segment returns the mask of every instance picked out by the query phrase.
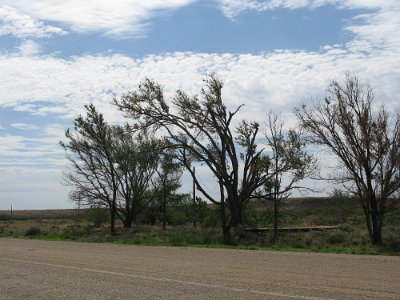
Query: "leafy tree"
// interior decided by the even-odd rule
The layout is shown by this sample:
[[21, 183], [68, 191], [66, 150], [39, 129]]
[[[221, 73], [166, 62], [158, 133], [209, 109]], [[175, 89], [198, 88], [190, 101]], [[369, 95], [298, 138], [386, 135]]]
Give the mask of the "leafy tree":
[[340, 164], [337, 174], [333, 174], [333, 179], [344, 184], [347, 190], [357, 197], [365, 215], [366, 223], [371, 243], [378, 244], [382, 242], [382, 226], [385, 214], [394, 208], [400, 187], [400, 116], [398, 115], [392, 120], [384, 105], [375, 110], [372, 104], [374, 97], [373, 91], [370, 86], [363, 87], [356, 76], [347, 74], [343, 83], [332, 81], [328, 88], [328, 95], [324, 101], [309, 109], [304, 105], [296, 109], [296, 114], [305, 130], [310, 133], [312, 142], [328, 147], [339, 160]]
[[125, 228], [130, 228], [138, 213], [146, 206], [145, 199], [145, 191], [149, 188], [150, 181], [158, 166], [160, 151], [159, 141], [144, 134], [137, 134], [131, 125], [109, 125], [104, 119], [103, 115], [92, 105], [85, 105], [86, 111], [86, 116], [79, 116], [74, 120], [74, 131], [66, 130], [67, 142], [60, 142], [65, 150], [67, 158], [70, 162], [70, 168], [64, 175], [64, 183], [74, 188], [70, 196], [73, 201], [78, 201], [81, 205], [91, 207], [108, 207], [110, 213], [111, 231], [115, 235], [115, 223], [117, 216], [123, 223]]
[[103, 115], [98, 111], [93, 104], [85, 105], [86, 112], [85, 116], [79, 115], [74, 121], [74, 130], [71, 132], [69, 128], [65, 134], [67, 142], [59, 142], [66, 152], [66, 157], [70, 163], [70, 168], [64, 175], [64, 184], [75, 187], [70, 196], [73, 201], [79, 201], [82, 205], [91, 207], [98, 206], [104, 206], [108, 207], [110, 213], [111, 233], [115, 235], [115, 220], [117, 212], [117, 201], [118, 187], [117, 172], [113, 155], [113, 136], [111, 128], [104, 119]]
[[[221, 207], [221, 224], [225, 242], [230, 241], [230, 228], [243, 225], [243, 207], [245, 203], [265, 181], [265, 169], [267, 165], [261, 150], [257, 150], [256, 139], [259, 128], [259, 123], [242, 121], [236, 129], [232, 125], [233, 119], [242, 106], [237, 107], [234, 111], [229, 111], [222, 101], [222, 94], [223, 82], [215, 76], [211, 76], [205, 80], [206, 87], [201, 91], [201, 97], [188, 95], [181, 90], [177, 91], [172, 101], [173, 108], [165, 101], [162, 86], [147, 78], [135, 91], [127, 93], [118, 100], [114, 101], [118, 108], [139, 122], [139, 128], [145, 128], [162, 129], [166, 134], [167, 139], [179, 150], [181, 162], [192, 176], [197, 188], [208, 200]], [[218, 200], [205, 189], [191, 168], [194, 161], [204, 164], [212, 172], [220, 186], [220, 196]], [[238, 145], [243, 149], [241, 154], [238, 150]], [[225, 213], [228, 207], [230, 214]]]
[[306, 144], [301, 131], [293, 129], [284, 131], [284, 118], [279, 114], [270, 111], [267, 117], [267, 129], [265, 133], [267, 144], [270, 150], [269, 161], [269, 167], [270, 175], [264, 186], [264, 193], [263, 198], [273, 201], [274, 240], [278, 238], [278, 226], [280, 210], [282, 203], [282, 199], [288, 198], [294, 190], [306, 190], [305, 186], [299, 185], [300, 181], [309, 176], [315, 171], [316, 167], [315, 161], [312, 156], [307, 153], [306, 148]]
[[160, 154], [160, 162], [157, 169], [155, 171], [155, 175], [153, 179], [153, 186], [156, 193], [159, 197], [158, 198], [160, 204], [162, 215], [162, 227], [165, 231], [166, 228], [167, 216], [167, 207], [169, 203], [174, 201], [174, 195], [175, 191], [181, 186], [182, 166], [176, 158], [176, 152], [174, 148], [168, 147], [168, 143], [164, 143], [164, 150]]
[[135, 134], [134, 130], [131, 125], [126, 124], [125, 126], [113, 126], [114, 138], [114, 160], [117, 167], [116, 177], [118, 184], [118, 199], [117, 204], [118, 210], [118, 214], [123, 222], [125, 228], [131, 228], [133, 222], [136, 221], [137, 215], [148, 205], [146, 196], [146, 192], [151, 183], [151, 179], [156, 173], [160, 161], [159, 157], [161, 152], [160, 142], [156, 139], [152, 138], [145, 134]]

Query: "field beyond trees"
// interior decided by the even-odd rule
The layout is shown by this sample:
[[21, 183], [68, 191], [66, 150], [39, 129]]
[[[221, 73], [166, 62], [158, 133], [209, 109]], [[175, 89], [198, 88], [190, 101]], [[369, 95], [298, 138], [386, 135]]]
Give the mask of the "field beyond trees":
[[[162, 220], [157, 220], [151, 226], [144, 216], [129, 229], [124, 229], [122, 223], [116, 223], [116, 236], [110, 235], [108, 216], [99, 210], [82, 209], [13, 211], [12, 218], [9, 211], [0, 211], [0, 237], [34, 238], [50, 240], [64, 240], [94, 242], [104, 242], [149, 245], [216, 247], [236, 247], [250, 249], [264, 249], [345, 253], [400, 255], [400, 222], [398, 209], [388, 214], [383, 227], [384, 243], [380, 246], [371, 246], [365, 224], [363, 212], [353, 201], [345, 201], [336, 197], [324, 198], [291, 198], [284, 201], [281, 211], [280, 228], [288, 228], [311, 227], [326, 225], [337, 226], [336, 229], [313, 231], [294, 231], [286, 232], [280, 231], [278, 239], [273, 242], [273, 209], [272, 202], [258, 201], [252, 201], [246, 206], [245, 217], [247, 225], [235, 231], [230, 245], [224, 244], [218, 217], [218, 208], [212, 205], [208, 205], [202, 209], [201, 215], [197, 216], [197, 227], [193, 228], [191, 211], [187, 204], [182, 205], [168, 209], [166, 230], [162, 230]], [[248, 228], [259, 228], [272, 229], [259, 232], [252, 231]]]

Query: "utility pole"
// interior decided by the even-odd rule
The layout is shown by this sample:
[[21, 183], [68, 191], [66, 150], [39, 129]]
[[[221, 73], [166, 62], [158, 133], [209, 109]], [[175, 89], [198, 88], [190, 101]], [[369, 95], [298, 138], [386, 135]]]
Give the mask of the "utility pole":
[[13, 214], [13, 208], [11, 203], [10, 217], [10, 220], [12, 220]]
[[194, 180], [195, 176], [195, 167], [193, 167], [193, 226], [195, 229], [196, 225], [196, 193], [195, 178]]

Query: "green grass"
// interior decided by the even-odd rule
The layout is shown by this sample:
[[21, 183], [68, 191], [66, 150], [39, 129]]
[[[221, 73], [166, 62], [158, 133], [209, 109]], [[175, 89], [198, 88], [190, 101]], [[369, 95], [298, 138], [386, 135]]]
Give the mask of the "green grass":
[[[330, 206], [300, 208], [283, 208], [280, 226], [340, 225], [337, 230], [305, 232], [281, 233], [276, 243], [272, 243], [272, 233], [260, 234], [239, 230], [233, 233], [232, 244], [225, 246], [222, 242], [221, 229], [214, 222], [206, 222], [197, 228], [192, 228], [189, 224], [185, 226], [169, 226], [165, 232], [159, 226], [141, 225], [134, 225], [132, 229], [124, 230], [122, 224], [118, 223], [116, 236], [110, 235], [108, 225], [104, 225], [100, 228], [95, 228], [91, 222], [73, 217], [60, 218], [68, 214], [64, 211], [60, 211], [56, 217], [47, 218], [39, 218], [40, 214], [34, 211], [34, 219], [28, 219], [28, 212], [24, 212], [18, 220], [0, 219], [0, 237], [12, 237], [57, 240], [111, 243], [141, 245], [176, 246], [182, 247], [191, 246], [198, 247], [221, 248], [261, 249], [284, 251], [302, 251], [335, 253], [382, 255], [400, 255], [400, 209], [388, 214], [385, 220], [383, 235], [384, 244], [379, 247], [371, 246], [361, 210], [357, 207], [345, 214], [336, 207]], [[251, 220], [251, 225], [255, 227], [270, 226], [272, 221], [270, 208], [257, 209], [253, 207], [249, 209], [247, 217]], [[54, 212], [45, 211], [46, 216]], [[209, 219], [215, 217], [212, 211]]]

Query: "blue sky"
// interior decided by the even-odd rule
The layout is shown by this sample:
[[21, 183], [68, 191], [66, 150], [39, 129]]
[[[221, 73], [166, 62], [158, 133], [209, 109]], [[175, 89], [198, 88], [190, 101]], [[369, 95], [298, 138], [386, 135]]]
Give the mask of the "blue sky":
[[112, 99], [133, 88], [146, 76], [162, 82], [168, 95], [178, 88], [197, 94], [205, 74], [216, 72], [225, 80], [224, 100], [232, 107], [245, 103], [241, 117], [262, 121], [269, 109], [280, 110], [286, 114], [289, 124], [296, 124], [291, 114], [296, 105], [322, 98], [330, 79], [341, 79], [345, 71], [351, 71], [373, 86], [377, 101], [395, 109], [400, 95], [400, 2], [396, 0], [223, 0], [205, 1], [183, 0], [122, 0], [118, 1], [102, 0], [0, 0], [0, 209], [8, 209], [11, 204], [17, 209], [74, 207], [68, 199], [68, 188], [61, 185], [62, 172], [67, 168], [63, 152], [58, 143], [76, 115], [82, 112], [83, 105], [92, 102], [100, 108], [111, 122], [120, 122], [121, 116], [110, 103]]

